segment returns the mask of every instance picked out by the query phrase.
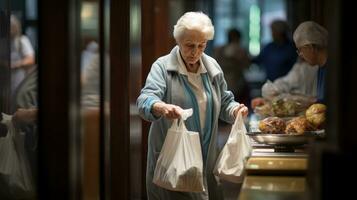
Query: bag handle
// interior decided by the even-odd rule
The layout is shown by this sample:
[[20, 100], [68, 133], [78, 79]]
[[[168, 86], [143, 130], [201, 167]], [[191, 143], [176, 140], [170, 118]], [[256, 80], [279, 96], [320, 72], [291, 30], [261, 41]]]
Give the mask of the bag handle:
[[186, 121], [188, 117], [192, 116], [193, 112], [193, 110], [191, 107], [190, 109], [186, 109], [184, 110], [180, 113], [181, 117], [178, 119], [174, 119], [173, 123], [171, 127], [172, 128], [178, 130], [183, 130], [187, 131], [187, 129], [185, 125], [184, 121]]
[[242, 129], [240, 128], [245, 127], [245, 125], [243, 119], [242, 111], [240, 110], [239, 110], [235, 120], [232, 128], [237, 129]]
[[4, 114], [6, 113], [1, 113], [2, 119], [0, 123], [4, 124], [7, 128], [8, 129], [6, 137], [8, 138], [13, 137], [14, 137], [14, 135], [13, 131], [9, 130], [12, 129], [14, 129], [14, 126], [12, 120], [12, 116], [10, 115]]
[[186, 109], [181, 112], [181, 119], [184, 121], [188, 119], [186, 118], [190, 118], [188, 117], [192, 116], [193, 112], [193, 110], [191, 107], [190, 109]]

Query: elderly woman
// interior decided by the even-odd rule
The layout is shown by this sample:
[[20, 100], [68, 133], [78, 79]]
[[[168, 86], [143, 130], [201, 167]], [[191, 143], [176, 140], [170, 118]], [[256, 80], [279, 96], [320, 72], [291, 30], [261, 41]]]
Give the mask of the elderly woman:
[[28, 69], [35, 64], [35, 55], [34, 50], [28, 38], [24, 35], [22, 35], [22, 31], [21, 24], [17, 17], [11, 14], [10, 21], [10, 28], [11, 50], [11, 87], [12, 95], [14, 95], [14, 92], [25, 77]]
[[[153, 64], [147, 78], [146, 83], [137, 100], [137, 104], [140, 114], [144, 119], [152, 122], [148, 138], [147, 183], [148, 199], [155, 199], [222, 199], [222, 193], [216, 182], [212, 172], [217, 158], [219, 154], [219, 149], [217, 145], [218, 127], [218, 120], [219, 118], [232, 124], [240, 109], [245, 117], [248, 111], [245, 106], [234, 101], [234, 95], [229, 91], [227, 91], [227, 85], [222, 70], [216, 61], [211, 57], [203, 53], [206, 47], [207, 41], [212, 39], [214, 35], [214, 28], [209, 17], [200, 12], [187, 12], [179, 19], [174, 27], [174, 32], [173, 34], [178, 46], [174, 47], [168, 55], [158, 58]], [[193, 116], [187, 119], [186, 124], [188, 130], [199, 132], [200, 134], [204, 166], [204, 180], [206, 187], [206, 192], [198, 193], [192, 193], [174, 192], [160, 188], [152, 183], [154, 169], [168, 129], [172, 123], [172, 119], [179, 118], [182, 109], [193, 108]]]
[[317, 74], [317, 97], [318, 101], [323, 101], [324, 97], [325, 73], [325, 66], [328, 56], [327, 52], [328, 38], [328, 34], [327, 30], [320, 25], [312, 21], [307, 21], [300, 24], [295, 31], [293, 37], [299, 56], [303, 58], [306, 62], [312, 66], [318, 65], [319, 67]]

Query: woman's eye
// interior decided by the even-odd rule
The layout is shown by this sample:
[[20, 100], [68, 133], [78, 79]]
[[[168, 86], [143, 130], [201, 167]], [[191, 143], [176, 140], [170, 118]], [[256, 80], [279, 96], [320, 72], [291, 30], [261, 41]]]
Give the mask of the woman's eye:
[[206, 43], [203, 43], [199, 45], [199, 48], [205, 48], [206, 47]]
[[195, 45], [191, 44], [187, 44], [189, 45], [185, 45], [190, 48], [194, 48]]

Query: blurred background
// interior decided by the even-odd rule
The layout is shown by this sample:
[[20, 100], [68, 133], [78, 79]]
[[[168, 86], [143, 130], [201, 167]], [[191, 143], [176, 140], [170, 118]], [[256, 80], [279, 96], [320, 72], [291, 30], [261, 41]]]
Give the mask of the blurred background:
[[[356, 65], [355, 55], [356, 33], [351, 25], [356, 16], [353, 4], [347, 1], [301, 0], [125, 0], [118, 1], [102, 0], [74, 0], [52, 1], [30, 0], [0, 0], [0, 110], [3, 114], [0, 142], [0, 163], [7, 163], [5, 167], [0, 166], [0, 199], [146, 199], [145, 178], [148, 129], [150, 125], [139, 117], [135, 102], [153, 62], [159, 57], [168, 53], [176, 44], [172, 35], [174, 25], [179, 17], [187, 11], [202, 11], [212, 19], [215, 29], [214, 39], [208, 43], [205, 53], [220, 61], [222, 48], [229, 43], [229, 30], [239, 32], [239, 47], [246, 62], [234, 64], [237, 68], [232, 71], [233, 77], [226, 77], [229, 89], [235, 93], [236, 100], [250, 106], [251, 99], [261, 96], [261, 87], [267, 81], [286, 75], [297, 58], [295, 46], [291, 43], [292, 54], [275, 54], [284, 64], [271, 75], [268, 62], [260, 57], [265, 47], [275, 41], [271, 24], [278, 19], [286, 24], [283, 29], [287, 45], [291, 42], [293, 30], [302, 22], [308, 20], [316, 21], [329, 31], [329, 51], [327, 81], [327, 115], [326, 140], [316, 144], [309, 154], [314, 162], [309, 169], [307, 189], [309, 199], [328, 199], [353, 194], [353, 187], [344, 180], [356, 177], [353, 160], [357, 138], [353, 124], [356, 108], [354, 93]], [[225, 199], [238, 199], [241, 185], [225, 183], [223, 187]], [[222, 122], [220, 129], [220, 146], [224, 144], [231, 128]], [[12, 141], [9, 136], [12, 131], [11, 127], [15, 127]], [[222, 64], [223, 71], [232, 70], [227, 68]], [[12, 146], [7, 149], [2, 143]]]

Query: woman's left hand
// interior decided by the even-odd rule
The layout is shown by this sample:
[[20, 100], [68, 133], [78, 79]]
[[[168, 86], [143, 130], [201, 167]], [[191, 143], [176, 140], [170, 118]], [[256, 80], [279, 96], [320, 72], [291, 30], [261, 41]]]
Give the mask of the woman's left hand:
[[37, 119], [37, 108], [30, 108], [26, 109], [22, 108], [19, 108], [14, 114], [12, 119], [16, 127], [17, 126], [26, 125], [35, 123]]
[[236, 118], [238, 114], [239, 110], [240, 111], [242, 112], [242, 116], [245, 117], [248, 115], [248, 108], [243, 104], [239, 104], [239, 105], [236, 109], [235, 107], [234, 113], [234, 117]]

